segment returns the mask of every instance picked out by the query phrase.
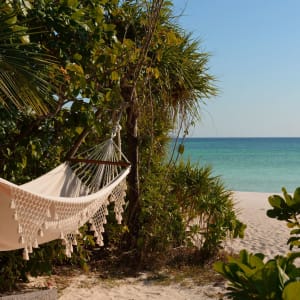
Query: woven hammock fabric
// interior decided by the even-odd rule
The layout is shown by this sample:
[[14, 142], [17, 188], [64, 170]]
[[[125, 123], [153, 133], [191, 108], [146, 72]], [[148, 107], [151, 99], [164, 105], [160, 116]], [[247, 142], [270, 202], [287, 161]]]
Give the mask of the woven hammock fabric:
[[[0, 178], [0, 251], [5, 251], [23, 248], [23, 259], [29, 259], [29, 253], [40, 244], [60, 238], [66, 247], [66, 255], [70, 256], [76, 243], [76, 236], [80, 227], [89, 221], [98, 245], [103, 245], [103, 238], [104, 226], [108, 212], [107, 206], [114, 201], [116, 218], [119, 224], [121, 222], [126, 188], [126, 177], [130, 170], [129, 166], [120, 170], [118, 166], [113, 167], [100, 164], [87, 169], [85, 164], [72, 166], [68, 163], [63, 163], [48, 173], [28, 183], [19, 186]], [[114, 154], [114, 144], [111, 140], [92, 151], [93, 155], [104, 149]], [[88, 184], [82, 180], [87, 174], [92, 175], [92, 183], [88, 180]], [[79, 173], [84, 174], [80, 179]], [[110, 175], [104, 174], [108, 172], [112, 173]], [[104, 176], [107, 181], [102, 181]], [[97, 192], [94, 186], [98, 187]], [[109, 159], [113, 158], [110, 154]]]

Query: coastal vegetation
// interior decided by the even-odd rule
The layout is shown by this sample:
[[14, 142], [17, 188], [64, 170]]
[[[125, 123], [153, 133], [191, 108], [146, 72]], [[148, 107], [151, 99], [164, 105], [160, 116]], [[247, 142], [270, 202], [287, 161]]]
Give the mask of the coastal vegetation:
[[[299, 251], [289, 253], [287, 256], [278, 256], [267, 260], [263, 253], [249, 253], [245, 250], [241, 250], [239, 257], [229, 257], [227, 262], [217, 262], [214, 266], [215, 270], [224, 276], [230, 283], [227, 294], [230, 299], [256, 299], [293, 300], [299, 298], [300, 288], [300, 270], [299, 265], [294, 262], [300, 257]], [[273, 195], [268, 198], [269, 203], [271, 207], [267, 212], [268, 217], [277, 219], [281, 221], [285, 221], [287, 225], [291, 229], [290, 233], [291, 237], [287, 241], [290, 251], [294, 248], [300, 248], [300, 225], [299, 221], [300, 211], [300, 188], [297, 188], [292, 195], [288, 193], [286, 189], [282, 187], [283, 196], [277, 195]]]
[[170, 1], [156, 0], [150, 1], [84, 0], [33, 1], [5, 1], [0, 4], [0, 24], [3, 28], [0, 46], [0, 66], [1, 70], [0, 101], [3, 105], [0, 109], [0, 163], [1, 177], [18, 184], [23, 183], [43, 174], [74, 154], [79, 147], [88, 148], [108, 136], [114, 123], [119, 122], [123, 129], [121, 134], [124, 152], [131, 163], [132, 169], [128, 179], [127, 203], [121, 227], [108, 216], [109, 221], [106, 227], [104, 249], [97, 246], [87, 226], [81, 228], [82, 237], [71, 259], [65, 257], [58, 240], [42, 246], [32, 254], [29, 261], [23, 261], [19, 250], [0, 253], [0, 290], [11, 290], [18, 281], [25, 281], [28, 273], [36, 275], [51, 271], [54, 265], [73, 264], [88, 270], [90, 262], [105, 257], [116, 256], [134, 268], [148, 268], [168, 261], [170, 252], [179, 249], [182, 253], [187, 248], [194, 261], [202, 264], [220, 249], [222, 241], [229, 235], [242, 237], [245, 226], [237, 218], [231, 194], [223, 185], [221, 179], [212, 175], [210, 168], [181, 162], [167, 161], [169, 149], [170, 132], [180, 129], [186, 131], [200, 116], [200, 107], [209, 98], [217, 93], [214, 77], [208, 71], [209, 53], [199, 51], [200, 45], [175, 22]]

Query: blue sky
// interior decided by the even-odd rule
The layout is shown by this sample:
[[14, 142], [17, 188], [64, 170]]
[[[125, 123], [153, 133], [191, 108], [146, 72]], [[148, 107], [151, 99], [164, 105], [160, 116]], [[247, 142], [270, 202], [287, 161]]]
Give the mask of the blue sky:
[[209, 63], [210, 73], [216, 77], [219, 90], [219, 95], [207, 101], [207, 105], [202, 106], [202, 120], [189, 134], [193, 136], [206, 137], [277, 137], [300, 136], [300, 0], [173, 0], [175, 15], [182, 15], [177, 22], [188, 32], [192, 32], [194, 38], [201, 41], [200, 50], [211, 53]]

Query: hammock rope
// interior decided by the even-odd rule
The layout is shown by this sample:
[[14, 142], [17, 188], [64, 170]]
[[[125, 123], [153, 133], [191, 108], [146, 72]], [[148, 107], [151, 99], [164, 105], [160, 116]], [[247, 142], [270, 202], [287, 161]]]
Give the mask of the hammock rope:
[[77, 244], [78, 229], [86, 223], [90, 222], [90, 228], [94, 233], [97, 244], [103, 246], [103, 238], [104, 226], [108, 212], [108, 205], [113, 202], [116, 219], [120, 225], [122, 219], [122, 215], [126, 192], [126, 177], [130, 170], [130, 163], [122, 153], [121, 149], [116, 145], [113, 139], [120, 129], [119, 125], [112, 134], [110, 139], [82, 153], [57, 167], [48, 173], [24, 185], [18, 186], [0, 178], [0, 251], [4, 251], [23, 248], [23, 258], [28, 260], [31, 252], [41, 244], [56, 239], [61, 239], [65, 247], [65, 255], [70, 256], [73, 251], [73, 246]]

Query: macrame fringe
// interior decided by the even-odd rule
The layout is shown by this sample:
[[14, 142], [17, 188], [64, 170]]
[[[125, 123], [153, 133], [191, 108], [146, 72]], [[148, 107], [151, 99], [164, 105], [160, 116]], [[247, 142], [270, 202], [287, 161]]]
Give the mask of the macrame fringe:
[[[12, 217], [17, 223], [18, 242], [23, 247], [23, 258], [28, 261], [29, 255], [34, 249], [39, 247], [39, 241], [43, 241], [47, 235], [49, 230], [56, 230], [58, 237], [65, 246], [65, 254], [69, 257], [74, 251], [73, 247], [78, 245], [76, 236], [81, 236], [78, 228], [90, 220], [90, 229], [93, 233], [96, 241], [99, 246], [104, 246], [103, 238], [104, 226], [107, 222], [107, 217], [109, 213], [108, 206], [113, 202], [115, 216], [119, 225], [122, 221], [122, 217], [126, 187], [126, 175], [111, 192], [109, 195], [99, 196], [93, 199], [89, 202], [69, 202], [59, 201], [55, 202], [50, 199], [44, 198], [28, 191], [11, 185], [11, 195], [10, 208], [13, 210]], [[98, 172], [96, 177], [89, 180], [84, 177], [89, 174], [88, 170], [80, 168], [74, 171], [77, 176], [81, 175], [82, 181], [78, 180], [81, 185], [78, 189], [80, 193], [84, 190], [90, 193], [100, 190], [102, 186], [97, 186], [98, 176], [102, 176], [101, 183], [106, 187], [112, 182], [117, 173], [112, 170], [112, 166], [105, 165], [102, 169], [95, 169], [94, 172]], [[109, 143], [104, 145], [109, 152], [114, 143], [110, 141]], [[108, 157], [92, 157], [92, 159], [100, 159], [104, 160]], [[102, 175], [106, 170], [106, 176]]]

